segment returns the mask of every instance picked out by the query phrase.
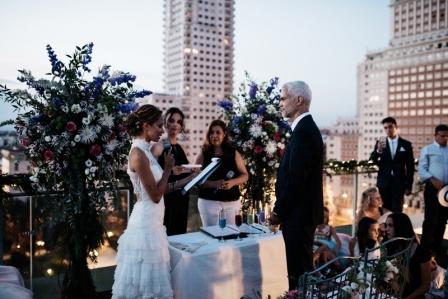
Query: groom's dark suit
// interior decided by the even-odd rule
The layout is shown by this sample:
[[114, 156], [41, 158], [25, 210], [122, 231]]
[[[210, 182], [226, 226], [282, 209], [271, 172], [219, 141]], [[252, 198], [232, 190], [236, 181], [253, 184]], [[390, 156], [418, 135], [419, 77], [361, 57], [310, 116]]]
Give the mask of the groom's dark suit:
[[386, 146], [381, 154], [377, 152], [378, 142], [376, 144], [374, 150], [371, 154], [370, 159], [374, 161], [379, 167], [377, 179], [377, 186], [380, 192], [383, 202], [383, 207], [393, 212], [402, 212], [404, 199], [405, 190], [411, 191], [412, 189], [414, 173], [414, 159], [412, 145], [410, 142], [400, 137], [398, 137], [397, 145], [394, 157], [392, 157], [391, 150], [388, 142], [386, 142]]
[[312, 260], [313, 253], [312, 249], [315, 229], [317, 225], [323, 223], [323, 143], [321, 134], [310, 114], [299, 121], [293, 132], [281, 162], [276, 181], [276, 201], [274, 209], [275, 214], [279, 217], [283, 225], [282, 231], [286, 249], [287, 265], [290, 289], [296, 288], [299, 276], [305, 272], [313, 269]]

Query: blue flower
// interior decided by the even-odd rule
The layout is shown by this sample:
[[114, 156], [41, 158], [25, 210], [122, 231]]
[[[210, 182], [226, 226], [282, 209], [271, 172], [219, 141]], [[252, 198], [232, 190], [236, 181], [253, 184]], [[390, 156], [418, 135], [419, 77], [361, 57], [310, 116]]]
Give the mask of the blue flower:
[[140, 98], [144, 98], [142, 97], [148, 96], [152, 94], [152, 92], [147, 90], [143, 90], [139, 91], [134, 91], [129, 94], [128, 97], [131, 99]]
[[233, 127], [238, 127], [242, 121], [242, 118], [240, 116], [236, 116], [232, 119], [231, 123]]
[[217, 107], [218, 106], [225, 110], [226, 111], [230, 111], [233, 107], [233, 102], [229, 100], [225, 99], [221, 100], [220, 99], [217, 103]]
[[280, 128], [283, 128], [289, 130], [290, 128], [290, 126], [288, 122], [283, 119], [279, 119], [277, 123]]
[[261, 105], [257, 107], [256, 113], [259, 115], [261, 115], [266, 112], [266, 107], [265, 105]]
[[83, 57], [82, 64], [83, 70], [88, 72], [92, 71], [86, 66], [91, 62], [92, 59], [91, 56], [93, 49], [93, 43], [89, 43], [89, 44], [83, 46], [83, 49], [86, 49], [85, 55]]
[[128, 102], [128, 103], [120, 105], [119, 107], [119, 111], [121, 111], [123, 113], [130, 113], [134, 111], [138, 108], [138, 104], [134, 102]]
[[115, 74], [107, 80], [112, 84], [110, 85], [114, 86], [119, 85], [124, 83], [133, 82], [135, 81], [136, 77], [136, 76], [126, 72], [120, 72], [116, 74]]
[[30, 118], [30, 122], [32, 123], [36, 123], [41, 122], [44, 120], [44, 115], [40, 114], [36, 115], [35, 115]]
[[52, 104], [57, 108], [58, 108], [62, 106], [63, 105], [63, 101], [60, 98], [56, 97], [54, 99], [53, 97]]
[[62, 62], [58, 60], [57, 56], [50, 45], [47, 45], [47, 50], [48, 54], [52, 67], [52, 72], [55, 76], [56, 75], [60, 74], [61, 70], [62, 70], [63, 64]]
[[251, 82], [249, 86], [250, 87], [249, 91], [249, 95], [250, 99], [254, 99], [256, 98], [256, 94], [258, 90], [258, 87], [256, 83], [255, 82]]
[[105, 65], [100, 69], [99, 73], [100, 77], [104, 80], [106, 80], [110, 78], [110, 72], [109, 74], [110, 66], [106, 65]]

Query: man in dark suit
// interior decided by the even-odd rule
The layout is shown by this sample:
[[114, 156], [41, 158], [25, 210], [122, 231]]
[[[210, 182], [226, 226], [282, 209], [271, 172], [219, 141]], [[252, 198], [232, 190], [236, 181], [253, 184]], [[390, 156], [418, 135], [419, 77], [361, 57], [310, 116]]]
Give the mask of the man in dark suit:
[[412, 146], [410, 142], [398, 136], [397, 129], [397, 124], [395, 119], [391, 117], [387, 117], [381, 121], [388, 138], [382, 138], [376, 142], [374, 150], [371, 154], [370, 158], [374, 163], [378, 165], [379, 169], [377, 177], [377, 186], [380, 192], [383, 202], [383, 207], [393, 212], [403, 212], [404, 195], [410, 195], [412, 188], [414, 173], [414, 160]]
[[312, 259], [313, 253], [312, 249], [315, 229], [317, 225], [323, 223], [323, 141], [319, 130], [309, 112], [311, 100], [311, 91], [306, 83], [298, 81], [283, 84], [280, 105], [283, 116], [287, 118], [291, 124], [292, 134], [279, 167], [276, 184], [276, 201], [270, 221], [271, 224], [282, 224], [282, 231], [285, 244], [289, 285], [290, 290], [297, 288], [299, 277], [304, 273], [313, 269]]

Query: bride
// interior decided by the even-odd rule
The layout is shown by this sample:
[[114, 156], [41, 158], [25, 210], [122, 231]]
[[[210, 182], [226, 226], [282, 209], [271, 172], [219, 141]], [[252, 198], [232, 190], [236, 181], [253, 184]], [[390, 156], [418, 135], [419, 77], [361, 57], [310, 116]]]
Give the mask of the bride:
[[166, 191], [168, 179], [175, 162], [170, 152], [165, 158], [164, 170], [161, 168], [150, 150], [150, 141], [158, 141], [163, 132], [163, 125], [162, 112], [153, 105], [144, 105], [128, 117], [127, 128], [129, 135], [133, 137], [131, 149], [129, 155], [127, 172], [132, 182], [137, 199], [125, 231], [118, 241], [117, 265], [114, 277], [114, 284], [112, 290], [113, 298], [173, 298], [173, 292], [171, 287], [170, 268], [170, 261], [166, 231], [163, 225], [164, 213], [164, 204], [163, 195]]

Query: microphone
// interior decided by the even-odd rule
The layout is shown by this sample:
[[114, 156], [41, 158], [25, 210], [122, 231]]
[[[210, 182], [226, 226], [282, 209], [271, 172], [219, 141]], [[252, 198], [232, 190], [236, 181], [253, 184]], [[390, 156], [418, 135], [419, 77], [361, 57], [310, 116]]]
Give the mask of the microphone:
[[[225, 181], [229, 180], [229, 179], [233, 178], [233, 177], [235, 174], [235, 172], [231, 170], [229, 170], [226, 175]], [[214, 193], [217, 193], [219, 190], [219, 188], [216, 188], [214, 191]]]

